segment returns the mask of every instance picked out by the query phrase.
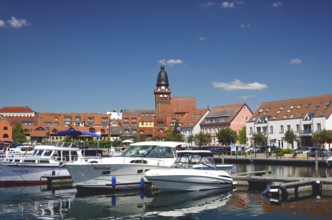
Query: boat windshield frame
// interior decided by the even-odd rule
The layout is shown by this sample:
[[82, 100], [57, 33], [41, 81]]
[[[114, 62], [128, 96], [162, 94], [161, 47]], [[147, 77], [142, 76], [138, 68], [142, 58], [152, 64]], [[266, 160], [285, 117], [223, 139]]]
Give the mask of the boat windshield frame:
[[176, 153], [174, 148], [168, 146], [150, 145], [132, 145], [128, 147], [128, 149], [121, 155], [124, 157], [137, 157], [156, 158], [175, 158]]

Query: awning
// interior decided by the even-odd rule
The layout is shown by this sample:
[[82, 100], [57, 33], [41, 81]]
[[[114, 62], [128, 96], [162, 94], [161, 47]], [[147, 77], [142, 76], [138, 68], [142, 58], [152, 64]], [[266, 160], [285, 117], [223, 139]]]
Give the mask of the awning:
[[95, 133], [83, 131], [73, 130], [65, 130], [63, 131], [59, 131], [58, 134], [60, 136], [68, 136], [77, 137], [81, 135], [88, 135], [94, 137], [99, 137], [101, 136]]

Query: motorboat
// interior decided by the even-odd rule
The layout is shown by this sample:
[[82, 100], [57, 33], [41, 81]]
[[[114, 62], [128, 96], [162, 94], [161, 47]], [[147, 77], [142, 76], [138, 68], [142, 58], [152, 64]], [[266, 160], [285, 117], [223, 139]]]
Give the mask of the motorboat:
[[330, 157], [326, 160], [327, 165], [330, 166], [332, 165], [332, 156]]
[[29, 156], [33, 155], [34, 151], [34, 146], [32, 145], [17, 145], [19, 146], [15, 146], [11, 147], [12, 146], [5, 147], [5, 148], [3, 152], [0, 156], [0, 162], [3, 161], [5, 161], [9, 159], [25, 156]]
[[121, 156], [107, 157], [103, 157], [99, 159], [89, 159], [83, 158], [73, 163], [66, 163], [65, 166], [69, 172], [73, 181], [73, 185], [80, 191], [87, 191], [91, 189], [95, 190], [99, 189], [103, 190], [108, 189], [129, 189], [143, 187], [146, 181], [144, 178], [144, 173], [149, 170], [160, 168], [168, 168], [176, 161], [176, 148], [189, 144], [182, 142], [160, 141], [148, 141], [146, 142], [139, 142], [130, 144], [127, 149], [123, 152]]
[[218, 189], [232, 189], [233, 185], [233, 180], [229, 173], [225, 171], [216, 169], [214, 158], [211, 155], [211, 151], [201, 150], [186, 150], [178, 152], [178, 156], [174, 164], [168, 169], [158, 169], [150, 170], [145, 173], [145, 178], [149, 181], [160, 191], [196, 191]]
[[34, 153], [31, 155], [14, 155], [11, 157], [4, 158], [0, 163], [0, 186], [25, 185], [39, 185], [46, 184], [47, 179], [41, 179], [42, 176], [52, 175], [55, 176], [69, 176], [67, 169], [62, 165], [66, 162], [74, 162], [79, 158], [83, 156], [80, 148], [73, 147], [73, 143], [66, 142], [60, 143], [60, 142], [55, 145], [36, 145], [34, 148]]

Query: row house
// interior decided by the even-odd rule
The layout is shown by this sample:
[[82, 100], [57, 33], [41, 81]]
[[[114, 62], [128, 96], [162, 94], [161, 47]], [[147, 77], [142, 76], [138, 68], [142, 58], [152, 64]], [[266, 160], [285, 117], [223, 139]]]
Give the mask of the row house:
[[208, 114], [200, 124], [202, 132], [210, 134], [211, 140], [211, 146], [218, 146], [222, 145], [218, 142], [217, 134], [221, 129], [230, 128], [238, 133], [245, 125], [246, 127], [246, 122], [250, 119], [252, 115], [252, 110], [244, 103], [237, 104], [222, 106], [218, 106], [214, 107], [210, 110]]
[[282, 148], [290, 148], [289, 144], [284, 139], [286, 131], [293, 131], [298, 139], [293, 144], [294, 149], [295, 148], [303, 146], [311, 146], [315, 143], [312, 142], [312, 136], [314, 132], [319, 132], [323, 130], [332, 130], [332, 119], [331, 115], [332, 111], [332, 94], [317, 96], [301, 98], [267, 102], [262, 103], [247, 123], [247, 131], [248, 145], [252, 145], [255, 144], [252, 139], [253, 135], [258, 132], [262, 132], [266, 138], [266, 145], [275, 146]]
[[185, 114], [180, 121], [181, 131], [182, 135], [183, 133], [184, 141], [188, 142], [188, 138], [190, 135], [194, 135], [198, 134], [201, 130], [200, 123], [201, 125], [201, 123], [209, 113], [209, 109], [197, 109], [195, 110]]

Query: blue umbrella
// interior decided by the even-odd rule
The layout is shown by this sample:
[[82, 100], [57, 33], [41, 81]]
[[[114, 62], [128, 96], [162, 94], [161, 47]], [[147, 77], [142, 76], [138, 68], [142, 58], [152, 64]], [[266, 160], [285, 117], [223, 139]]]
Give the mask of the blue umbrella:
[[95, 133], [82, 131], [74, 130], [65, 130], [63, 131], [59, 131], [58, 134], [60, 136], [69, 136], [76, 137], [82, 135], [88, 135], [94, 137], [98, 137], [98, 138], [101, 136]]

